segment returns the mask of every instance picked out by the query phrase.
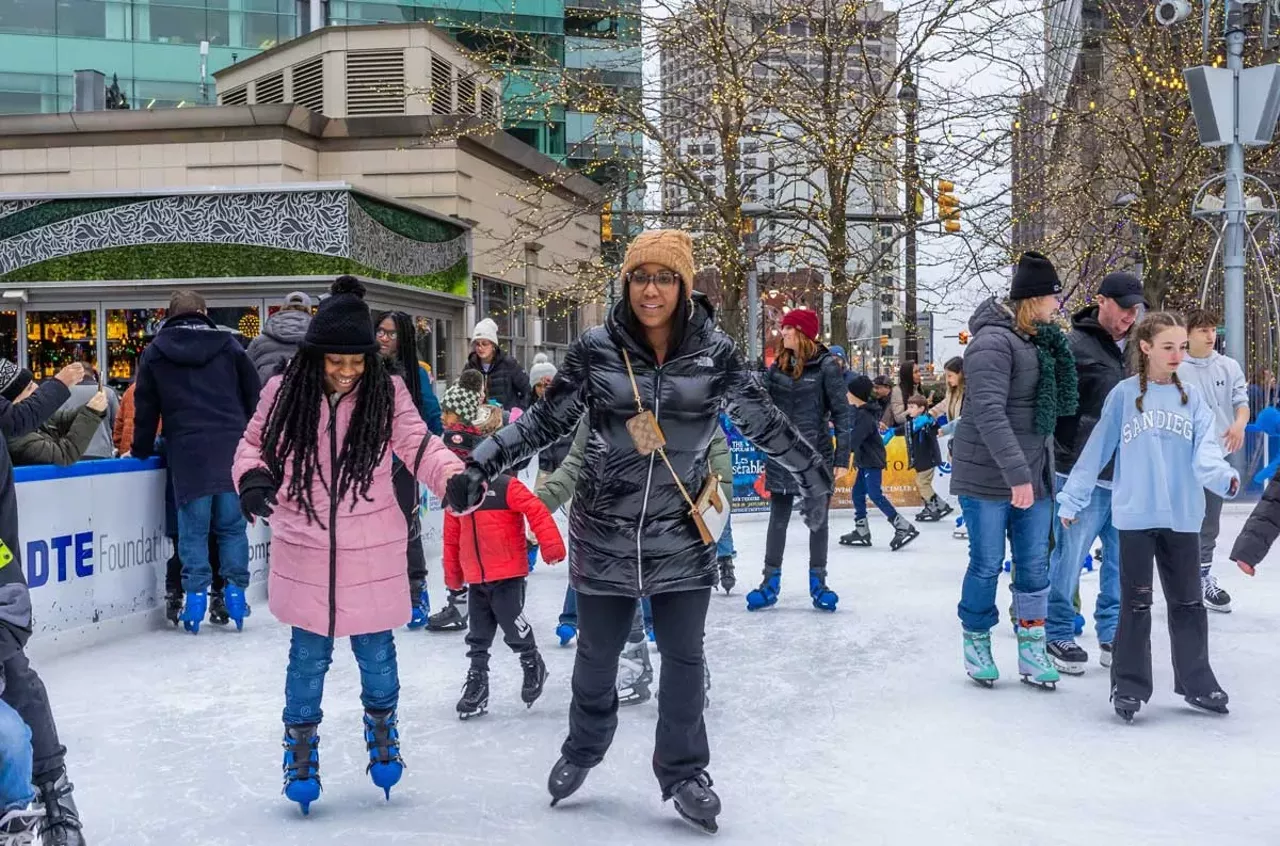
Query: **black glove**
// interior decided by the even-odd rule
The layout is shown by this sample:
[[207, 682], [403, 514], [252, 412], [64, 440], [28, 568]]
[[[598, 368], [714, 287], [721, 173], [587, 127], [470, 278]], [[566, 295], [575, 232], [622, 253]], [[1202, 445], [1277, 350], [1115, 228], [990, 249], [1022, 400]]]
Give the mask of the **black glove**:
[[463, 471], [450, 478], [447, 483], [444, 503], [446, 507], [456, 513], [460, 514], [468, 511], [480, 504], [484, 496], [487, 479], [479, 469], [473, 465], [467, 465]]
[[810, 531], [816, 531], [824, 525], [834, 485], [831, 469], [822, 462], [801, 474], [801, 488], [803, 497], [801, 505], [803, 522]]
[[274, 512], [272, 507], [278, 504], [275, 494], [277, 486], [269, 473], [265, 469], [257, 468], [245, 474], [240, 481], [240, 509], [246, 520], [252, 523], [256, 517], [265, 519], [271, 517]]

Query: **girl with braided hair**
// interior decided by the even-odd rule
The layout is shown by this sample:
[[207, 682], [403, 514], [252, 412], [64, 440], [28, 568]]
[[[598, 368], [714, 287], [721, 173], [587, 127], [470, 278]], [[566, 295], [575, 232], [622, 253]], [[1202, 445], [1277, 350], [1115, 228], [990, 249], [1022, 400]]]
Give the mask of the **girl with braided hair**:
[[1199, 578], [1199, 530], [1206, 510], [1202, 488], [1224, 498], [1235, 497], [1240, 478], [1225, 459], [1212, 410], [1198, 389], [1183, 385], [1176, 372], [1187, 351], [1187, 331], [1181, 317], [1166, 311], [1149, 314], [1136, 329], [1134, 340], [1138, 347], [1138, 374], [1119, 383], [1107, 397], [1097, 423], [1058, 498], [1060, 520], [1068, 527], [1089, 503], [1099, 473], [1114, 456], [1112, 518], [1119, 535], [1121, 593], [1119, 623], [1114, 645], [1111, 697], [1117, 714], [1129, 722], [1153, 691], [1150, 643], [1153, 570], [1158, 568], [1166, 601], [1174, 671], [1174, 691], [1194, 707], [1216, 713], [1227, 714], [1228, 695], [1221, 689], [1208, 662], [1208, 623]]
[[447, 480], [462, 468], [462, 462], [430, 434], [406, 385], [380, 355], [362, 284], [352, 276], [339, 277], [308, 328], [303, 346], [281, 375], [269, 380], [237, 451], [233, 471], [246, 518], [271, 519], [269, 606], [275, 618], [293, 627], [285, 689], [284, 794], [306, 812], [320, 794], [318, 738], [323, 687], [336, 637], [349, 637], [360, 672], [369, 776], [388, 795], [402, 773], [396, 716], [399, 688], [393, 630], [409, 622], [412, 607], [403, 563], [408, 531], [393, 489], [392, 453], [438, 496], [444, 496]]

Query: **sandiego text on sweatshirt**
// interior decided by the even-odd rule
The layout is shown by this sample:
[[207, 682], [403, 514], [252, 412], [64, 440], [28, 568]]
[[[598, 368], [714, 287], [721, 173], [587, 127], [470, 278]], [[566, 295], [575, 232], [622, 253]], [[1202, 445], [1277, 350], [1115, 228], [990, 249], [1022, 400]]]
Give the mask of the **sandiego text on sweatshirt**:
[[1137, 376], [1122, 380], [1108, 395], [1098, 421], [1057, 500], [1061, 517], [1071, 519], [1088, 506], [1098, 475], [1114, 454], [1115, 458], [1112, 500], [1112, 522], [1118, 530], [1170, 529], [1176, 532], [1199, 532], [1205, 514], [1204, 488], [1225, 498], [1238, 474], [1225, 460], [1214, 414], [1198, 388], [1187, 386], [1188, 402], [1183, 406], [1177, 386], [1149, 383], [1141, 413], [1135, 403], [1139, 390]]
[[1196, 358], [1188, 355], [1179, 367], [1177, 373], [1183, 384], [1197, 387], [1217, 420], [1217, 433], [1222, 434], [1234, 424], [1237, 409], [1248, 407], [1248, 389], [1247, 380], [1239, 362], [1212, 350], [1206, 358]]

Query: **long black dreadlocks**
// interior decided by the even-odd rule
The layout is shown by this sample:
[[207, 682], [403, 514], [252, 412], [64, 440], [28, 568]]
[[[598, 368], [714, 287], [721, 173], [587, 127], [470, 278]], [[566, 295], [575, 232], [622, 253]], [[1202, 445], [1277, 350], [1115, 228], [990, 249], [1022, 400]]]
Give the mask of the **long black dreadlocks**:
[[395, 367], [394, 372], [402, 376], [415, 405], [421, 413], [422, 400], [421, 371], [417, 358], [416, 327], [410, 315], [400, 311], [387, 311], [378, 314], [374, 320], [375, 330], [385, 320], [390, 318], [394, 323], [397, 334], [397, 353], [393, 360]]
[[268, 469], [276, 479], [282, 479], [285, 466], [289, 461], [292, 477], [285, 495], [300, 504], [309, 523], [313, 520], [325, 527], [311, 502], [312, 485], [318, 481], [336, 503], [350, 492], [352, 508], [360, 497], [370, 501], [368, 493], [376, 469], [381, 463], [390, 443], [395, 401], [389, 366], [376, 354], [366, 355], [364, 373], [354, 390], [357, 394], [351, 423], [339, 450], [337, 466], [331, 471], [336, 477], [336, 485], [324, 479], [320, 471], [319, 447], [321, 405], [329, 401], [324, 380], [324, 353], [303, 349], [289, 363], [283, 373], [283, 380], [269, 413], [263, 437], [262, 453]]

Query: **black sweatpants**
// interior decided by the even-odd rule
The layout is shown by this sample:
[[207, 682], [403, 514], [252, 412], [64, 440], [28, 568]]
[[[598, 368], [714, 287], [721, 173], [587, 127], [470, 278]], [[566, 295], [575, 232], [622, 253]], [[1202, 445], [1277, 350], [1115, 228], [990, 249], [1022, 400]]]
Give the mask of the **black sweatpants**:
[[[410, 582], [419, 581], [425, 582], [427, 575], [427, 565], [421, 541], [421, 525], [419, 487], [413, 475], [404, 464], [397, 462], [392, 477], [394, 495], [400, 508], [406, 519], [408, 531], [407, 550], [407, 574]], [[417, 597], [413, 596], [412, 601], [417, 603]]]
[[[766, 540], [765, 567], [781, 568], [785, 549], [787, 531], [796, 497], [792, 495], [774, 493], [770, 499], [770, 515]], [[822, 525], [817, 531], [811, 531], [809, 537], [810, 570], [820, 570], [825, 575], [827, 563], [829, 532], [828, 521], [824, 518]]]
[[[666, 799], [678, 784], [704, 771], [709, 763], [710, 754], [704, 719], [704, 670], [703, 639], [711, 588], [660, 594], [650, 597], [658, 651], [661, 657], [658, 718], [653, 759], [653, 769]], [[573, 676], [569, 734], [562, 747], [562, 754], [577, 766], [594, 767], [602, 761], [616, 732], [618, 703], [616, 685], [619, 657], [635, 618], [637, 600], [632, 597], [578, 594], [578, 645]]]
[[1199, 564], [1200, 537], [1198, 533], [1181, 533], [1166, 529], [1120, 530], [1119, 535], [1120, 569], [1120, 613], [1111, 671], [1112, 684], [1117, 694], [1148, 701], [1153, 691], [1151, 648], [1151, 608], [1153, 600], [1153, 568], [1158, 569], [1167, 607], [1168, 626], [1171, 642], [1175, 694], [1197, 696], [1206, 695], [1220, 689], [1209, 663], [1207, 613], [1203, 603]]
[[469, 585], [468, 595], [469, 626], [466, 641], [472, 669], [488, 671], [490, 651], [498, 627], [502, 627], [505, 643], [520, 656], [537, 651], [536, 642], [531, 626], [523, 615], [526, 584], [524, 576], [495, 582]]
[[60, 744], [54, 719], [44, 684], [23, 652], [18, 652], [3, 664], [5, 684], [0, 698], [17, 712], [31, 730], [33, 755], [33, 782], [37, 785], [55, 780], [64, 768], [66, 749]]
[[[183, 565], [177, 551], [177, 537], [171, 539], [173, 546], [173, 553], [166, 563], [165, 588], [167, 593], [175, 592], [182, 593], [182, 569]], [[211, 565], [212, 577], [211, 589], [213, 593], [220, 595], [226, 583], [221, 573], [217, 539], [215, 533], [209, 532], [209, 556]]]

